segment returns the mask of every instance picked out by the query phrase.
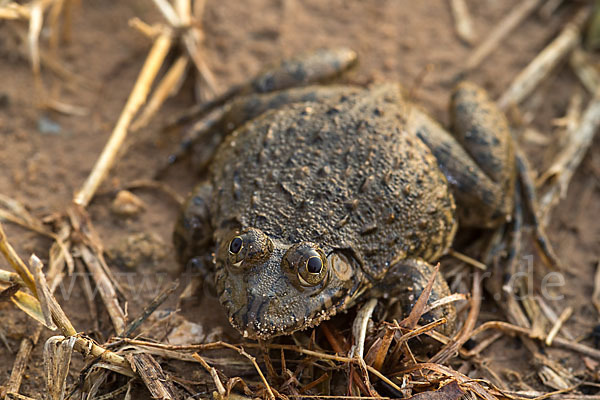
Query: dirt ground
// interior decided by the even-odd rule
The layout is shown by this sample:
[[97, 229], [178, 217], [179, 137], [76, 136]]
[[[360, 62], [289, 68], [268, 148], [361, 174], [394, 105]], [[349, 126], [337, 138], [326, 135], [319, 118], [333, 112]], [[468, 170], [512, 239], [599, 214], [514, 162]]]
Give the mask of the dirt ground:
[[[0, 193], [22, 202], [38, 218], [65, 211], [75, 191], [81, 186], [108, 138], [138, 74], [150, 45], [149, 40], [130, 28], [127, 21], [136, 16], [149, 23], [163, 21], [150, 0], [133, 0], [126, 2], [101, 1], [83, 2], [74, 12], [72, 40], [60, 47], [59, 58], [72, 72], [85, 78], [85, 85], [71, 85], [44, 69], [42, 78], [62, 101], [86, 108], [87, 116], [68, 116], [36, 108], [36, 93], [24, 45], [14, 33], [18, 25], [0, 23]], [[400, 0], [360, 1], [281, 0], [207, 1], [204, 22], [206, 61], [216, 77], [220, 90], [243, 81], [269, 62], [324, 46], [348, 46], [359, 52], [360, 64], [348, 79], [361, 84], [386, 80], [399, 81], [414, 92], [414, 99], [442, 122], [447, 122], [446, 111], [449, 93], [472, 48], [457, 39], [448, 2], [443, 0], [416, 1]], [[130, 135], [121, 157], [88, 209], [105, 247], [110, 251], [140, 232], [154, 235], [164, 243], [164, 251], [131, 267], [110, 264], [133, 293], [126, 306], [130, 316], [135, 316], [162, 287], [179, 276], [170, 237], [179, 208], [162, 192], [146, 189], [134, 191], [145, 203], [143, 213], [128, 219], [110, 211], [118, 187], [138, 179], [149, 179], [175, 148], [180, 136], [159, 131], [162, 121], [193, 104], [192, 85], [187, 85], [177, 97], [170, 99], [150, 127]], [[600, 212], [600, 141], [597, 137], [570, 185], [567, 196], [554, 211], [548, 229], [550, 239], [564, 265], [565, 297], [561, 307], [573, 306], [574, 313], [566, 325], [574, 337], [593, 347], [592, 333], [600, 318], [590, 299], [594, 288], [593, 277], [600, 258], [600, 225], [596, 219]], [[526, 64], [554, 37], [576, 8], [571, 2], [546, 19], [536, 13], [520, 26], [469, 77], [497, 98]], [[532, 116], [532, 126], [553, 142], [556, 132], [551, 121], [564, 115], [570, 99], [579, 82], [567, 65], [561, 65], [556, 73], [539, 87], [534, 95], [520, 106], [524, 114]], [[499, 340], [486, 353], [486, 366], [503, 374], [510, 388], [547, 390], [533, 371], [525, 349], [515, 339]], [[83, 298], [81, 279], [75, 276], [57, 294], [77, 330], [103, 341], [113, 333], [111, 323], [99, 299], [96, 303], [99, 316], [94, 318]], [[21, 339], [34, 331], [35, 323], [8, 302], [0, 303], [0, 332], [6, 336], [9, 347], [0, 345], [0, 383], [7, 381]], [[216, 301], [200, 299], [185, 303], [179, 314], [204, 326], [207, 333], [237, 342], [242, 339], [228, 324]], [[519, 0], [468, 2], [479, 41]], [[6, 222], [7, 235], [19, 254], [26, 259], [33, 251], [46, 261], [50, 240]], [[20, 392], [36, 398], [44, 397], [42, 350], [44, 339], [54, 334], [46, 329], [34, 352]], [[162, 180], [183, 197], [197, 180], [185, 161], [172, 167]], [[547, 145], [523, 141], [535, 171], [544, 171], [549, 162]], [[547, 353], [575, 372], [586, 369], [579, 358], [551, 349]], [[195, 365], [187, 370], [175, 369], [186, 379], [199, 380], [206, 375]], [[71, 382], [75, 382], [84, 362], [74, 355]], [[154, 326], [155, 338], [168, 333], [173, 326], [165, 323]], [[164, 314], [176, 303], [170, 300], [161, 309]], [[492, 318], [497, 311], [492, 305], [485, 310]], [[526, 385], [508, 372], [517, 371]], [[2, 259], [0, 267], [9, 269]]]

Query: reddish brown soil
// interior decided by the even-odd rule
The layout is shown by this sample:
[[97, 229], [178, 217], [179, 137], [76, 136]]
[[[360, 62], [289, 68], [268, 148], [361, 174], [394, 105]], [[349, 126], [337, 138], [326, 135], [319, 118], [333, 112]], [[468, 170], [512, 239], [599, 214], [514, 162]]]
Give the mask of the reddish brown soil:
[[[36, 94], [24, 46], [13, 33], [26, 27], [0, 22], [0, 192], [24, 203], [37, 218], [64, 211], [90, 171], [116, 121], [142, 65], [150, 42], [127, 25], [134, 16], [150, 23], [163, 21], [150, 0], [136, 0], [127, 2], [85, 1], [74, 14], [72, 41], [61, 46], [59, 56], [65, 66], [88, 81], [91, 88], [69, 85], [44, 69], [43, 80], [64, 102], [84, 107], [90, 111], [86, 117], [66, 116], [36, 108]], [[447, 0], [412, 1], [390, 0], [356, 2], [344, 1], [249, 0], [244, 2], [208, 1], [204, 19], [206, 60], [223, 90], [257, 72], [266, 63], [319, 47], [345, 45], [356, 49], [360, 56], [360, 65], [349, 79], [361, 83], [384, 80], [400, 81], [408, 88], [416, 88], [413, 97], [436, 117], [445, 122], [448, 95], [472, 48], [462, 43], [455, 34]], [[114, 266], [115, 271], [135, 273], [127, 311], [134, 317], [158, 289], [178, 275], [170, 238], [178, 209], [166, 195], [150, 190], [136, 190], [146, 207], [139, 217], [124, 219], [109, 210], [117, 187], [140, 178], [149, 178], [176, 146], [179, 137], [162, 133], [157, 128], [168, 118], [194, 103], [190, 84], [176, 98], [169, 100], [151, 126], [130, 136], [120, 159], [88, 209], [106, 249], [114, 247], [139, 231], [155, 234], [165, 242], [166, 255], [156, 261], [141, 263], [134, 271]], [[571, 306], [576, 310], [566, 326], [577, 338], [589, 334], [600, 319], [590, 300], [593, 289], [593, 276], [599, 260], [600, 230], [600, 143], [597, 138], [572, 182], [566, 199], [554, 211], [548, 234], [566, 268], [566, 296], [562, 307]], [[547, 20], [535, 14], [510, 35], [469, 78], [487, 88], [493, 97], [498, 97], [520, 70], [553, 38], [574, 9], [565, 6]], [[552, 119], [562, 116], [578, 82], [566, 65], [557, 72], [521, 108], [534, 114], [533, 126], [546, 136], [553, 138]], [[21, 339], [35, 330], [35, 323], [7, 302], [0, 304], [1, 332], [6, 335], [12, 351], [0, 344], [0, 383], [7, 380]], [[92, 320], [79, 283], [74, 284], [72, 295], [58, 297], [77, 329], [102, 339], [112, 335], [111, 323], [100, 301], [95, 303], [100, 311], [99, 321]], [[519, 371], [531, 386], [543, 388], [530, 365], [529, 353], [510, 339], [496, 343], [487, 353], [488, 365], [501, 374], [509, 370]], [[468, 1], [480, 40], [519, 0], [500, 1]], [[189, 319], [209, 327], [222, 326], [228, 338], [239, 340], [213, 300], [189, 303], [181, 312]], [[50, 241], [10, 224], [4, 224], [10, 240], [23, 258], [34, 252], [46, 260]], [[45, 331], [34, 353], [20, 392], [38, 398], [44, 390], [41, 348], [45, 339], [53, 333]], [[170, 169], [163, 181], [184, 196], [197, 180], [184, 162]], [[537, 172], [548, 166], [547, 147], [529, 143], [526, 148]], [[44, 133], [39, 129], [40, 119], [48, 118], [60, 126], [59, 133]], [[71, 370], [75, 379], [83, 363], [76, 356]], [[569, 365], [577, 370], [584, 370], [579, 358], [569, 358]], [[150, 276], [145, 290], [140, 290], [140, 277]], [[200, 372], [194, 372], [184, 377], [195, 380]], [[168, 333], [168, 325], [159, 328]]]

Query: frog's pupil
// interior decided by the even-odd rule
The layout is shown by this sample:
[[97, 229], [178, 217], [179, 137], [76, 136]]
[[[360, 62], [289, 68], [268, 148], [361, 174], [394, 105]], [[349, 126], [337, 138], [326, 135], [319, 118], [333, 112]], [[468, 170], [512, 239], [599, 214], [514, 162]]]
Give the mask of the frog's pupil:
[[312, 256], [314, 257], [309, 258], [308, 262], [307, 263], [307, 268], [308, 272], [318, 274], [316, 273], [320, 273], [322, 266], [322, 262], [320, 258], [321, 257]]
[[242, 239], [239, 237], [235, 237], [231, 242], [229, 248], [229, 249], [231, 253], [236, 254], [240, 251], [243, 243]]

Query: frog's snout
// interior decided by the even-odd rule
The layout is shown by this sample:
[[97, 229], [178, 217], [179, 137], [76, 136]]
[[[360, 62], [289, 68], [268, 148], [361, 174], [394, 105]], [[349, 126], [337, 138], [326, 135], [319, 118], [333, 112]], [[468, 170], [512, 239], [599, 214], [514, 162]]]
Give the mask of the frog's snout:
[[254, 270], [247, 278], [244, 306], [230, 318], [232, 324], [241, 332], [244, 337], [253, 339], [270, 337], [290, 333], [298, 329], [303, 321], [303, 316], [306, 310], [301, 307], [301, 302], [297, 301], [298, 292], [290, 283], [280, 269], [279, 263], [272, 262]]

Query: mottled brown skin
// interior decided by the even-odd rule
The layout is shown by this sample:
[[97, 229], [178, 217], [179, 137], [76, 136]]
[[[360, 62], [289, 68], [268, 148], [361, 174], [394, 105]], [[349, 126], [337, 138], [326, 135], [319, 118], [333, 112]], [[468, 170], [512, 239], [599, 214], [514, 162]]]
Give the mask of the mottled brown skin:
[[[197, 260], [213, 252], [216, 290], [233, 326], [248, 338], [267, 338], [311, 327], [345, 309], [366, 296], [397, 297], [406, 313], [410, 310], [434, 270], [430, 265], [451, 247], [458, 224], [487, 227], [503, 223], [512, 210], [512, 186], [514, 182], [514, 155], [506, 121], [481, 90], [465, 82], [455, 92], [455, 125], [462, 130], [454, 138], [418, 108], [404, 100], [399, 85], [387, 84], [365, 89], [354, 87], [292, 89], [282, 96], [295, 100], [276, 103], [277, 109], [264, 112], [230, 134], [218, 148], [210, 164], [210, 179], [198, 187], [187, 202], [175, 232], [175, 241], [181, 261]], [[432, 310], [424, 319], [449, 318], [446, 333], [454, 329], [455, 307], [448, 305]], [[446, 282], [438, 274], [430, 301], [450, 295]], [[266, 103], [272, 93], [254, 102]]]

